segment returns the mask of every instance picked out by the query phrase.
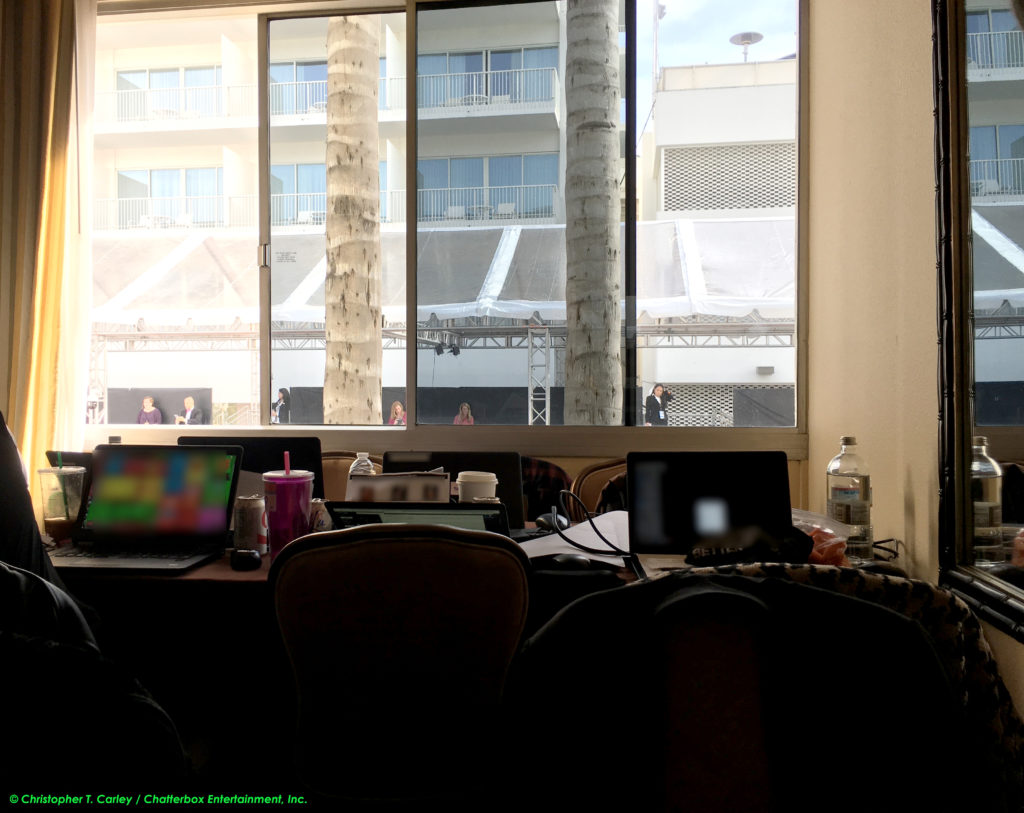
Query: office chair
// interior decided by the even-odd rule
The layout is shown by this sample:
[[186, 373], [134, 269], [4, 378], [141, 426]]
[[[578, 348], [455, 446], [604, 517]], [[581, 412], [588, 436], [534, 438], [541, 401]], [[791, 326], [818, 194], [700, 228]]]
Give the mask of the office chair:
[[[599, 462], [588, 466], [578, 473], [571, 484], [570, 491], [578, 497], [589, 512], [596, 513], [603, 488], [613, 477], [626, 471], [626, 462], [624, 458], [618, 458]], [[576, 522], [585, 520], [583, 508], [576, 500], [568, 500], [567, 505], [571, 519]]]
[[505, 762], [499, 709], [507, 670], [520, 642], [528, 603], [527, 557], [512, 540], [497, 534], [431, 525], [376, 524], [306, 536], [288, 545], [273, 563], [269, 576], [278, 623], [294, 675], [297, 703], [296, 756], [298, 774], [312, 791], [322, 797], [354, 803], [445, 804], [449, 808], [480, 793], [488, 800]]
[[544, 793], [556, 804], [571, 804], [575, 809], [723, 811], [837, 811], [999, 809], [973, 803], [982, 772], [965, 744], [965, 716], [931, 638], [918, 622], [873, 602], [781, 578], [695, 573], [676, 573], [583, 597], [566, 608], [526, 642], [511, 672], [507, 694], [511, 719], [517, 720], [516, 747], [531, 756], [531, 765], [560, 764], [555, 776], [527, 777], [520, 802]]

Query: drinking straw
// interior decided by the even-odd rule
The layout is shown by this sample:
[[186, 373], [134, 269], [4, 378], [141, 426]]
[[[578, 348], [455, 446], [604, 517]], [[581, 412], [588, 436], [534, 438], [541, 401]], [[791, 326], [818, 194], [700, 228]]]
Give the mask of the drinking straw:
[[[64, 479], [63, 477], [58, 476], [58, 481], [59, 479], [65, 515], [65, 519], [70, 519], [70, 514]], [[57, 453], [57, 461], [58, 469], [63, 469], [62, 454], [59, 450]]]
[[286, 475], [290, 475], [290, 456], [288, 451], [284, 451], [284, 470]]

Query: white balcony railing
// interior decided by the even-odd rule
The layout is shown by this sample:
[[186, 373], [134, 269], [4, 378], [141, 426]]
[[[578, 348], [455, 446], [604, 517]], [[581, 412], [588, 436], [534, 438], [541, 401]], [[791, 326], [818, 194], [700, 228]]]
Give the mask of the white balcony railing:
[[[107, 123], [182, 121], [229, 117], [252, 117], [257, 114], [256, 87], [252, 85], [213, 86], [139, 90], [124, 90], [97, 94], [96, 107], [97, 122]], [[488, 106], [497, 110], [552, 104], [559, 94], [557, 69], [539, 68], [419, 76], [417, 80], [418, 108], [472, 108]], [[319, 81], [274, 83], [270, 85], [270, 113], [274, 116], [324, 114], [326, 110], [327, 81]], [[405, 109], [405, 77], [380, 78], [379, 106], [382, 110], [401, 111]]]
[[527, 186], [476, 187], [417, 190], [418, 221], [476, 221], [480, 220], [519, 221], [530, 219], [554, 219], [558, 203], [558, 189], [556, 185], [531, 185]]
[[972, 196], [1013, 195], [1024, 195], [1024, 159], [1018, 158], [1009, 159], [992, 159], [970, 160], [969, 165], [970, 188]]
[[322, 114], [326, 113], [327, 83], [324, 79], [317, 81], [271, 83], [270, 88], [270, 112], [272, 116], [313, 114]]
[[[257, 198], [251, 196], [205, 196], [103, 199], [96, 200], [93, 216], [95, 230], [215, 228], [255, 228], [257, 223]], [[482, 225], [485, 220], [494, 224], [514, 222], [551, 222], [560, 216], [562, 205], [556, 185], [530, 185], [526, 186], [480, 187], [422, 190], [417, 192], [418, 220], [425, 223], [440, 222], [467, 225]], [[271, 226], [323, 226], [326, 221], [326, 193], [271, 194]], [[406, 221], [406, 190], [390, 190], [380, 192], [380, 220], [384, 223], [401, 223]]]
[[96, 120], [101, 123], [128, 122], [154, 122], [177, 121], [231, 117], [254, 117], [256, 113], [256, 91], [254, 85], [214, 86], [141, 90], [126, 90], [96, 94]]
[[1001, 32], [971, 33], [967, 34], [967, 55], [969, 68], [992, 69], [1024, 68], [1024, 32], [1018, 30]]
[[93, 216], [95, 230], [160, 229], [177, 229], [197, 227], [211, 227], [254, 228], [256, 224], [256, 196], [183, 196], [178, 197], [101, 199], [95, 201]]

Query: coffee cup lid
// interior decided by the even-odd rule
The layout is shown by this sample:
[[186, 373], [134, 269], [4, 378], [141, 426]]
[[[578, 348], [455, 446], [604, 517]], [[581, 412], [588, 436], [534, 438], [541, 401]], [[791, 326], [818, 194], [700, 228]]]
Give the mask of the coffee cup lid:
[[81, 474], [85, 473], [86, 469], [80, 466], [64, 466], [62, 467], [46, 467], [38, 469], [38, 473], [69, 474]]
[[475, 471], [461, 471], [458, 476], [456, 482], [487, 482], [485, 483], [497, 482], [497, 478], [495, 474], [491, 472]]

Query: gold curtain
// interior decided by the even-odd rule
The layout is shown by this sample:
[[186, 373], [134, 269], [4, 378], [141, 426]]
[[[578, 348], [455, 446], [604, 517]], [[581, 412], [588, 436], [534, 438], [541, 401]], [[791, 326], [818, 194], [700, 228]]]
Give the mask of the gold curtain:
[[[75, 64], [75, 0], [0, 0], [0, 84], [3, 114], [0, 120], [0, 274], [0, 347], [6, 351], [0, 378], [5, 390], [0, 395], [6, 417], [30, 471], [43, 463], [43, 453], [54, 440], [57, 414], [57, 378], [62, 326], [61, 305], [64, 290], [70, 133]], [[34, 492], [38, 487], [34, 475], [29, 480]]]

